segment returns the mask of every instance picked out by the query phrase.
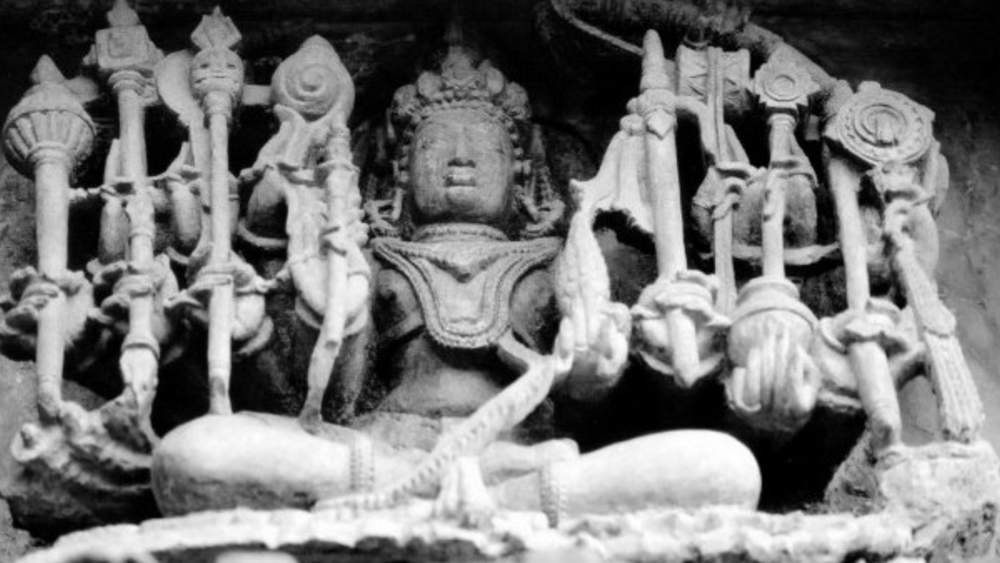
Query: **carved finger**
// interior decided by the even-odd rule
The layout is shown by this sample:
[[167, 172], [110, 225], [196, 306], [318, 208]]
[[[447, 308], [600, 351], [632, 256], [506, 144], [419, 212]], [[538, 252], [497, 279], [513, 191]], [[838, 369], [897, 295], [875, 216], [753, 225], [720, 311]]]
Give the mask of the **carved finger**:
[[573, 299], [573, 303], [570, 314], [572, 320], [573, 328], [571, 333], [573, 337], [573, 344], [576, 349], [585, 349], [588, 347], [587, 334], [588, 329], [587, 318], [587, 311], [582, 298], [577, 297]]
[[763, 368], [761, 354], [759, 348], [754, 347], [749, 351], [747, 361], [745, 383], [738, 390], [742, 396], [743, 403], [749, 410], [754, 411], [761, 408], [761, 372]]
[[771, 387], [769, 391], [771, 404], [781, 408], [788, 405], [787, 397], [792, 394], [797, 376], [796, 372], [794, 347], [789, 330], [782, 326], [777, 335], [777, 340], [772, 358], [773, 363], [771, 367], [772, 375]]
[[605, 312], [615, 325], [617, 331], [627, 336], [631, 331], [631, 315], [628, 307], [621, 303], [616, 302], [612, 302], [605, 305]]
[[31, 303], [20, 305], [11, 310], [6, 316], [4, 320], [9, 327], [19, 332], [32, 334], [37, 330], [38, 318], [38, 308]]
[[780, 339], [778, 347], [779, 361], [781, 365], [777, 369], [775, 384], [777, 388], [774, 391], [774, 411], [776, 415], [786, 418], [799, 416], [801, 409], [798, 403], [798, 389], [803, 378], [801, 372], [803, 365], [801, 359], [801, 355], [797, 353], [796, 348], [788, 349], [785, 345], [787, 339]]
[[601, 356], [605, 358], [610, 358], [615, 352], [615, 346], [616, 342], [613, 340], [617, 335], [617, 331], [613, 319], [606, 314], [600, 315], [600, 325], [596, 337], [591, 343], [591, 348]]
[[728, 402], [738, 411], [744, 413], [753, 413], [759, 410], [760, 404], [748, 405], [746, 401], [745, 393], [747, 385], [747, 368], [737, 367], [732, 372], [731, 377], [727, 380], [725, 384]]
[[613, 378], [620, 374], [626, 361], [628, 352], [628, 342], [624, 334], [619, 331], [613, 319], [606, 316], [604, 321], [599, 339], [597, 343], [599, 356], [598, 361], [598, 367], [599, 375], [606, 378]]
[[805, 351], [800, 348], [796, 348], [795, 354], [799, 370], [795, 387], [796, 403], [797, 412], [804, 415], [809, 413], [814, 408], [818, 393], [820, 382], [820, 375], [819, 370], [813, 361], [806, 355]]
[[778, 349], [779, 341], [776, 335], [772, 331], [761, 345], [755, 346], [752, 351], [757, 353], [758, 362], [756, 371], [759, 383], [759, 401], [763, 409], [771, 410], [774, 405], [774, 388], [777, 383], [775, 374], [776, 366], [775, 356], [779, 353]]
[[606, 315], [604, 313], [602, 304], [600, 299], [590, 295], [585, 295], [584, 300], [586, 304], [587, 342], [591, 346], [600, 339], [600, 336], [605, 324]]
[[554, 368], [558, 376], [566, 375], [572, 366], [574, 355], [574, 341], [575, 341], [573, 321], [566, 317], [563, 317], [560, 322], [560, 327], [556, 339], [553, 352], [554, 362]]

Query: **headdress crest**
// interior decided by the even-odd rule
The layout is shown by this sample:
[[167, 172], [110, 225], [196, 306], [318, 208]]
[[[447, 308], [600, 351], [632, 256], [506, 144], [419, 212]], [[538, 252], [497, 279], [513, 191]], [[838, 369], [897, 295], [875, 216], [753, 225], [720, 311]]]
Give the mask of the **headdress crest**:
[[391, 117], [395, 126], [404, 131], [415, 126], [426, 117], [443, 110], [458, 108], [471, 108], [480, 110], [500, 120], [514, 133], [518, 124], [527, 122], [531, 114], [527, 96], [522, 86], [507, 80], [503, 73], [486, 60], [475, 65], [475, 56], [467, 47], [452, 45], [442, 63], [440, 72], [426, 71], [421, 74], [415, 84], [406, 85], [397, 90], [391, 112]]

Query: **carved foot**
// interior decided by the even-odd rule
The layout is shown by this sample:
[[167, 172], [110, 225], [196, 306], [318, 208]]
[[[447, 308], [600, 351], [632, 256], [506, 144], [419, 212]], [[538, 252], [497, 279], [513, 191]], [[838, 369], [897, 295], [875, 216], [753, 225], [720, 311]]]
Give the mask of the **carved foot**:
[[435, 517], [458, 520], [463, 527], [480, 528], [488, 522], [498, 507], [484, 484], [478, 460], [472, 457], [462, 457], [448, 471], [443, 479], [441, 490], [435, 502], [434, 513]]

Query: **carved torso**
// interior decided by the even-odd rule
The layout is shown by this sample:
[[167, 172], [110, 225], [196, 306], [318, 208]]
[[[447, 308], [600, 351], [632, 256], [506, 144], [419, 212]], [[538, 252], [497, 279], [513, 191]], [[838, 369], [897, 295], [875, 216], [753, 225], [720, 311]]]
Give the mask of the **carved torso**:
[[510, 381], [516, 375], [500, 362], [493, 349], [498, 339], [509, 330], [535, 350], [547, 347], [552, 337], [553, 288], [548, 267], [561, 248], [561, 239], [547, 238], [530, 241], [508, 241], [499, 231], [477, 225], [442, 225], [419, 231], [414, 241], [379, 239], [373, 242], [374, 253], [383, 267], [376, 276], [374, 315], [379, 344], [379, 372], [389, 380], [400, 379], [378, 409], [434, 415], [467, 415]]

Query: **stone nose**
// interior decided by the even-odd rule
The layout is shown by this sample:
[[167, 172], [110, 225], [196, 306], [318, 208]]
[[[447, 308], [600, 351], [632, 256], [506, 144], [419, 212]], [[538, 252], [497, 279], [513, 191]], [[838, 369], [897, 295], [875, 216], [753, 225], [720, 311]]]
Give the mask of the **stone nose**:
[[448, 167], [475, 167], [475, 162], [472, 158], [468, 150], [468, 142], [464, 134], [458, 134], [455, 139], [455, 148], [453, 156], [448, 162]]

